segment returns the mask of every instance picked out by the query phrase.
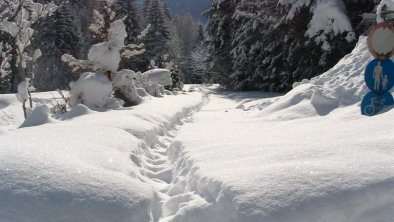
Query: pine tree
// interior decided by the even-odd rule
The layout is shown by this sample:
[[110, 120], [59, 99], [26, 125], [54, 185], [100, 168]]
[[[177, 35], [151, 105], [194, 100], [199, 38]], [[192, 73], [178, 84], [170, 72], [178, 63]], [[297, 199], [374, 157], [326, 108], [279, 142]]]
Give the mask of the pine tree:
[[210, 55], [208, 61], [211, 65], [211, 72], [215, 73], [216, 81], [224, 86], [231, 86], [229, 75], [232, 71], [231, 43], [233, 38], [233, 34], [235, 30], [233, 28], [233, 21], [232, 17], [234, 13], [236, 5], [240, 0], [229, 0], [225, 1], [219, 0], [213, 0], [211, 7], [207, 13], [208, 19], [206, 27], [206, 36], [207, 34], [206, 44], [208, 51]]
[[8, 61], [10, 59], [9, 57], [11, 48], [10, 46], [14, 40], [10, 34], [2, 31], [0, 31], [0, 94], [3, 93], [10, 93], [11, 91], [11, 84], [10, 79], [11, 77], [11, 73]]
[[182, 73], [185, 78], [185, 83], [197, 83], [201, 82], [198, 77], [196, 80], [192, 69], [192, 59], [191, 54], [199, 44], [203, 41], [200, 37], [200, 33], [202, 26], [197, 20], [190, 15], [186, 15], [184, 16], [180, 16], [176, 17], [175, 22], [178, 34], [181, 47], [181, 53], [180, 51], [181, 61], [181, 67]]
[[165, 67], [165, 60], [169, 53], [168, 44], [167, 44], [170, 38], [170, 33], [166, 25], [164, 12], [163, 11], [163, 7], [159, 0], [152, 0], [146, 1], [145, 10], [145, 15], [146, 23], [150, 25], [150, 29], [146, 37], [144, 42], [146, 49], [145, 55], [146, 63], [146, 67], [148, 67], [152, 59], [155, 63], [158, 67]]
[[126, 31], [128, 35], [125, 41], [126, 46], [128, 44], [135, 43], [138, 41], [137, 37], [139, 34], [141, 30], [140, 23], [140, 16], [139, 16], [136, 4], [136, 0], [115, 0], [114, 5], [114, 10], [116, 14], [115, 18], [118, 19], [125, 17], [124, 23], [126, 27]]
[[[336, 0], [331, 1], [287, 0], [282, 0], [278, 2], [274, 0], [248, 0], [234, 1], [214, 1], [208, 14], [207, 37], [207, 44], [210, 54], [209, 61], [212, 65], [211, 71], [216, 72], [219, 77], [219, 82], [236, 90], [259, 90], [284, 92], [290, 90], [294, 82], [307, 78], [311, 78], [322, 73], [330, 68], [341, 58], [352, 50], [356, 42], [357, 36], [366, 29], [361, 25], [360, 13], [372, 11], [374, 5], [373, 0], [348, 1]], [[327, 27], [318, 27], [322, 24], [327, 24]], [[327, 22], [318, 23], [326, 18]], [[323, 17], [328, 14], [333, 16]]]
[[70, 54], [77, 58], [81, 58], [82, 32], [78, 17], [74, 14], [75, 6], [70, 3], [65, 3], [50, 17], [44, 20], [39, 31], [40, 36], [36, 37], [43, 52], [42, 58], [39, 59], [35, 70], [34, 85], [38, 90], [44, 90], [67, 89], [69, 82], [76, 78], [70, 74], [68, 69], [61, 60], [61, 56], [64, 54]]

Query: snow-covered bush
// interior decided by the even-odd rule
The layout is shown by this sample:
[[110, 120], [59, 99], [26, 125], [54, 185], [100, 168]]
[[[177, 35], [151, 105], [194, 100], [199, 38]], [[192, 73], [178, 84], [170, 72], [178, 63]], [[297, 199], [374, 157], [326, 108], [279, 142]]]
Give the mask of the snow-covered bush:
[[142, 76], [147, 78], [149, 81], [154, 82], [160, 85], [165, 86], [170, 86], [173, 84], [170, 71], [166, 69], [153, 69], [142, 74]]
[[70, 95], [70, 106], [75, 106], [79, 104], [83, 104], [87, 106], [92, 109], [101, 109], [106, 107], [110, 101], [112, 93], [112, 84], [109, 80], [104, 74], [98, 73], [94, 73], [88, 72], [90, 73], [84, 73], [79, 79], [79, 80], [71, 84], [70, 83], [71, 88]]
[[152, 96], [157, 97], [162, 97], [164, 92], [163, 90], [163, 94], [161, 88], [162, 86], [155, 82], [153, 82], [149, 81], [145, 86], [146, 87], [144, 87], [147, 92]]
[[124, 101], [126, 107], [140, 104], [142, 101], [142, 99], [138, 94], [134, 81], [134, 79], [136, 75], [134, 71], [128, 70], [122, 70], [115, 74], [116, 75], [113, 81], [113, 86], [115, 94], [115, 97], [120, 99]]

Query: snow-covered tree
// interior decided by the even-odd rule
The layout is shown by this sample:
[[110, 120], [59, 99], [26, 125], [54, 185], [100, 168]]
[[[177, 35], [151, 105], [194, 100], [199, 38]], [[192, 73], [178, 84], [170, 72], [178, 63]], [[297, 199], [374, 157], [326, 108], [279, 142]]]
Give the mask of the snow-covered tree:
[[11, 40], [9, 41], [11, 49], [3, 52], [10, 54], [1, 57], [10, 65], [11, 73], [10, 83], [12, 92], [16, 92], [18, 83], [26, 81], [26, 61], [31, 60], [31, 57], [27, 54], [27, 50], [31, 43], [31, 39], [34, 32], [32, 27], [38, 20], [51, 14], [57, 9], [56, 5], [52, 3], [44, 4], [36, 3], [31, 0], [4, 0], [0, 2], [0, 31], [5, 32], [12, 36]]
[[140, 17], [137, 8], [136, 4], [136, 0], [115, 0], [113, 4], [114, 10], [116, 14], [115, 18], [118, 19], [122, 19], [120, 18], [126, 17], [124, 21], [126, 28], [127, 38], [126, 36], [125, 44], [129, 44], [137, 42], [141, 31], [140, 24]]
[[168, 44], [170, 37], [170, 33], [166, 24], [165, 16], [163, 6], [159, 0], [151, 0], [144, 2], [148, 5], [145, 5], [145, 10], [144, 14], [146, 23], [151, 25], [149, 32], [146, 37], [144, 42], [146, 50], [145, 56], [146, 60], [146, 65], [149, 66], [151, 60], [155, 61], [155, 64], [159, 67], [163, 68], [165, 65], [165, 60], [169, 53]]
[[181, 65], [180, 67], [184, 78], [186, 83], [196, 83], [201, 81], [194, 82], [194, 74], [192, 68], [192, 58], [191, 53], [201, 44], [203, 40], [202, 33], [202, 25], [196, 19], [189, 15], [184, 16], [180, 16], [176, 17], [174, 22], [176, 26], [180, 44], [181, 49], [180, 53], [181, 59]]
[[364, 12], [370, 12], [374, 7], [374, 0], [347, 1], [343, 0], [279, 0], [248, 0], [234, 1], [214, 1], [208, 13], [207, 44], [210, 55], [209, 60], [212, 66], [211, 71], [216, 73], [219, 77], [219, 82], [237, 90], [260, 89], [268, 91], [290, 91], [293, 82], [300, 81], [305, 78], [311, 78], [329, 69], [341, 58], [352, 50], [355, 44], [357, 36], [364, 31], [364, 27], [360, 25], [361, 19], [360, 15]]
[[200, 45], [195, 48], [191, 54], [191, 68], [193, 75], [190, 77], [192, 77], [192, 81], [196, 83], [211, 83], [212, 81], [212, 77], [208, 71], [208, 65], [207, 61], [208, 57], [208, 53], [206, 49], [203, 45]]
[[236, 5], [240, 0], [229, 0], [225, 1], [219, 0], [213, 0], [210, 8], [207, 12], [208, 19], [206, 27], [206, 44], [209, 54], [208, 62], [210, 63], [211, 67], [211, 72], [215, 73], [216, 81], [220, 83], [225, 86], [230, 86], [230, 82], [228, 76], [232, 71], [232, 59], [230, 53], [232, 49], [231, 44], [233, 37], [234, 30], [232, 17], [234, 13]]

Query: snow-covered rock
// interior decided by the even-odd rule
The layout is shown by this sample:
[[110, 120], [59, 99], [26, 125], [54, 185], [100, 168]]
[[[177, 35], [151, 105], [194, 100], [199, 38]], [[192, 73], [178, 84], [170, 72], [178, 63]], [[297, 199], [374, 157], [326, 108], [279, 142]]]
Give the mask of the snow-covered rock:
[[106, 75], [99, 73], [84, 73], [76, 82], [72, 84], [70, 95], [70, 105], [75, 106], [78, 104], [83, 104], [87, 106], [92, 109], [100, 109], [104, 108], [109, 101], [111, 97], [112, 91], [112, 84], [108, 79]]

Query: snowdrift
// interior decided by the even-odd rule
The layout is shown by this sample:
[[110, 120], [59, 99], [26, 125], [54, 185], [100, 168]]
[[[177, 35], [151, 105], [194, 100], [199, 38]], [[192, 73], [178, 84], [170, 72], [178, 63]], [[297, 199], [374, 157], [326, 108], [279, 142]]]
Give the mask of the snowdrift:
[[[342, 59], [331, 69], [325, 73], [310, 80], [305, 80], [300, 83], [294, 83], [294, 89], [272, 104], [262, 106], [262, 112], [258, 115], [265, 118], [268, 116], [273, 119], [293, 119], [327, 115], [333, 112], [339, 108], [349, 108], [350, 113], [355, 112], [360, 106], [362, 98], [368, 91], [364, 81], [364, 73], [366, 66], [373, 58], [368, 50], [367, 41], [367, 37], [360, 37], [359, 41], [354, 50]], [[244, 106], [249, 107], [245, 103]]]
[[[60, 121], [39, 126], [6, 131], [0, 133], [0, 220], [5, 222], [26, 221], [54, 221], [58, 222], [79, 221], [93, 221], [98, 222], [119, 221], [151, 221], [153, 208], [154, 193], [150, 185], [140, 179], [142, 173], [133, 161], [133, 157], [140, 157], [155, 141], [158, 134], [164, 134], [191, 109], [199, 105], [202, 100], [201, 92], [187, 95], [169, 96], [159, 99], [153, 98], [148, 102], [128, 110], [117, 110], [105, 112], [92, 112], [85, 106], [76, 106], [62, 119], [73, 119], [69, 121]], [[1, 95], [2, 106], [8, 106], [8, 96]], [[46, 114], [45, 106], [41, 106], [39, 114]]]

